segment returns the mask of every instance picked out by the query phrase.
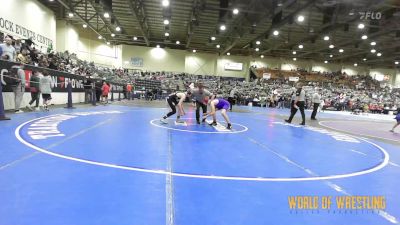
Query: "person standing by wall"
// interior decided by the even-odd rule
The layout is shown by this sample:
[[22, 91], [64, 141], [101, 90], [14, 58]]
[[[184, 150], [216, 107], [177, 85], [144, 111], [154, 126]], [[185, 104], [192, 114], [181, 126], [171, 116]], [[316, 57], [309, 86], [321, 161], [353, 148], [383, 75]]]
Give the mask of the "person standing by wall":
[[132, 86], [129, 82], [126, 86], [126, 96], [128, 100], [131, 100], [132, 96]]
[[13, 89], [14, 94], [15, 112], [16, 113], [23, 113], [23, 112], [20, 108], [24, 93], [25, 93], [26, 82], [25, 77], [24, 65], [21, 64], [12, 66], [10, 74], [12, 78], [14, 81], [11, 85]]
[[36, 103], [35, 106], [35, 110], [38, 111], [39, 109], [39, 96], [40, 92], [39, 91], [40, 87], [40, 82], [39, 71], [33, 71], [33, 73], [30, 79], [30, 84], [31, 100], [27, 106], [27, 108], [32, 111], [33, 111], [33, 108], [31, 106], [34, 102]]
[[98, 102], [100, 102], [101, 98], [100, 100], [102, 94], [102, 90], [103, 82], [105, 82], [105, 81], [104, 77], [102, 81], [99, 80], [95, 82], [95, 86], [96, 100]]
[[311, 116], [311, 120], [316, 120], [317, 111], [318, 111], [320, 103], [321, 103], [321, 95], [319, 93], [320, 90], [317, 88], [315, 88], [315, 92], [312, 97], [313, 110]]
[[39, 84], [40, 90], [41, 94], [42, 92], [43, 103], [43, 107], [45, 111], [49, 111], [49, 107], [48, 106], [50, 105], [52, 89], [51, 86], [51, 79], [47, 71], [43, 71], [43, 75], [44, 75], [40, 80], [40, 86]]
[[87, 74], [85, 79], [84, 82], [85, 99], [85, 104], [86, 104], [92, 101], [92, 81], [90, 80], [90, 76], [91, 75]]
[[304, 110], [305, 106], [305, 92], [303, 89], [301, 84], [299, 84], [298, 83], [296, 93], [295, 91], [296, 98], [293, 103], [293, 110], [291, 110], [291, 114], [289, 118], [290, 119], [284, 120], [288, 123], [291, 123], [294, 116], [297, 112], [297, 110], [300, 110], [302, 118], [302, 123], [301, 121], [300, 125], [305, 125], [305, 114]]
[[110, 90], [110, 88], [109, 83], [108, 85], [106, 81], [103, 81], [102, 92], [102, 101], [104, 105], [108, 104], [108, 97]]

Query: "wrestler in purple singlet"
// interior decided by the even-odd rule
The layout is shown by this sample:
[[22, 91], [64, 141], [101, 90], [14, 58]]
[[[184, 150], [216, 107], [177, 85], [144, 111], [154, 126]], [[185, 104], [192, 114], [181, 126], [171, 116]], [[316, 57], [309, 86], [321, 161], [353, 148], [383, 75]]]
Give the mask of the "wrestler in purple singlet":
[[218, 104], [215, 107], [219, 110], [223, 109], [228, 110], [230, 108], [230, 104], [227, 100], [220, 98], [216, 99], [218, 100]]

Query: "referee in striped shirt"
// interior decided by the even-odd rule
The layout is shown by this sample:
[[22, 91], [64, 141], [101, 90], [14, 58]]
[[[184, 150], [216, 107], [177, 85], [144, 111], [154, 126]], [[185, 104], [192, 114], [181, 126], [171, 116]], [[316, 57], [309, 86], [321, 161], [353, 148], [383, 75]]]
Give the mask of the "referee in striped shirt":
[[305, 111], [304, 113], [305, 105], [305, 92], [303, 89], [301, 84], [297, 84], [297, 89], [295, 93], [296, 94], [296, 98], [294, 102], [293, 103], [293, 110], [291, 110], [291, 114], [289, 118], [290, 119], [284, 120], [288, 123], [291, 123], [293, 118], [299, 109], [302, 117], [302, 123], [301, 121], [300, 125], [305, 125]]

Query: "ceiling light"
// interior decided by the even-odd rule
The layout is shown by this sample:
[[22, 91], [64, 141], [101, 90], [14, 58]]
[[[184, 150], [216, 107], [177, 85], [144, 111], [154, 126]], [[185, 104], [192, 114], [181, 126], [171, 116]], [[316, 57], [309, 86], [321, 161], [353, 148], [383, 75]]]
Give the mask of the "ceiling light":
[[354, 66], [357, 67], [359, 65], [356, 63], [354, 63]]
[[292, 53], [293, 55], [297, 55], [295, 54], [298, 52], [294, 51]]
[[260, 48], [255, 48], [255, 52], [256, 50], [258, 53], [259, 49]]
[[99, 34], [98, 39], [102, 39], [102, 36], [100, 35]]
[[136, 41], [137, 39], [136, 35], [135, 37], [134, 35], [133, 40]]
[[329, 44], [329, 48], [333, 49], [334, 47], [335, 46], [331, 44], [330, 46]]
[[379, 57], [383, 55], [381, 53], [377, 53], [378, 58]]
[[366, 57], [365, 59], [364, 57], [363, 61], [367, 61]]
[[195, 53], [197, 52], [196, 49], [193, 49], [192, 52]]
[[365, 40], [369, 37], [367, 35], [363, 35], [361, 38], [361, 39]]
[[220, 30], [224, 31], [225, 29], [226, 31], [226, 26], [225, 25], [221, 25], [220, 28]]
[[333, 55], [332, 54], [328, 57], [333, 58]]
[[112, 32], [111, 37], [115, 37], [115, 34], [113, 33]]
[[233, 14], [236, 15], [240, 12], [239, 11], [236, 7], [234, 10], [233, 8]]
[[264, 58], [264, 55], [259, 56], [262, 58]]
[[277, 36], [278, 34], [279, 36], [279, 31], [275, 30], [273, 33], [273, 35]]
[[118, 26], [114, 29], [119, 32], [120, 30], [121, 32], [121, 28]]
[[169, 23], [170, 23], [168, 19], [166, 19], [163, 21], [164, 25], [169, 25]]
[[83, 28], [87, 28], [87, 24], [83, 24], [83, 26], [82, 24]]
[[162, 3], [162, 4], [164, 7], [168, 7], [170, 4], [169, 0], [163, 0]]
[[220, 47], [219, 43], [217, 46], [216, 44], [216, 48], [220, 48]]
[[71, 19], [74, 15], [71, 11], [68, 15]]
[[296, 61], [297, 59], [298, 58], [293, 58], [293, 61]]
[[325, 60], [324, 63], [327, 64], [329, 62]]
[[377, 51], [375, 49], [370, 49], [372, 50], [369, 52], [374, 53]]
[[359, 23], [361, 24], [358, 24], [358, 29], [364, 29], [365, 25], [363, 23]]
[[49, 0], [49, 2], [53, 2], [55, 0]]
[[371, 46], [375, 46], [376, 45], [376, 41], [375, 43], [374, 41], [370, 43]]
[[304, 17], [303, 15], [299, 15], [297, 18], [298, 23], [299, 22], [303, 22], [305, 18]]
[[180, 41], [176, 41], [176, 44], [179, 45], [180, 43]]
[[110, 42], [107, 42], [107, 45], [110, 45]]
[[260, 41], [256, 41], [256, 44], [259, 45], [262, 43]]
[[298, 48], [302, 49], [304, 46], [300, 44], [298, 47]]
[[156, 48], [160, 48], [160, 45], [156, 45]]
[[104, 15], [105, 18], [109, 18], [110, 16], [111, 15], [107, 12], [105, 12]]
[[167, 31], [165, 34], [166, 37], [169, 37], [170, 35]]
[[230, 53], [230, 52], [228, 52], [227, 54], [229, 57]]
[[339, 52], [342, 53], [345, 51], [343, 49], [339, 49]]
[[216, 37], [212, 36], [211, 39], [212, 41], [216, 40]]
[[398, 65], [399, 63], [399, 61], [395, 61], [395, 64]]
[[326, 41], [327, 41], [331, 38], [328, 36], [324, 36], [323, 40], [324, 39]]

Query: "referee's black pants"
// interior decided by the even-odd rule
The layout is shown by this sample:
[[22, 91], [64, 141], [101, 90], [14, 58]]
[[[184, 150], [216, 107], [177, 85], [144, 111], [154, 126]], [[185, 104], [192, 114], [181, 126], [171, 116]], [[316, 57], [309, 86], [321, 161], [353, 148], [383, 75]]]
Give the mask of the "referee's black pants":
[[303, 101], [298, 101], [297, 104], [298, 108], [297, 110], [294, 106], [294, 101], [292, 101], [291, 114], [288, 120], [289, 124], [291, 122], [295, 114], [296, 114], [299, 108], [302, 118], [302, 123], [305, 123], [305, 111], [304, 113], [305, 106], [305, 102]]
[[202, 109], [204, 115], [207, 111], [207, 105], [199, 101], [196, 101], [196, 120], [199, 124], [200, 120], [200, 106]]
[[232, 97], [228, 97], [228, 101], [230, 104], [230, 111], [232, 111], [232, 107], [234, 103], [234, 98]]
[[318, 103], [314, 103], [313, 106], [313, 110], [311, 115], [311, 119], [316, 119], [317, 110], [318, 110], [320, 104]]

